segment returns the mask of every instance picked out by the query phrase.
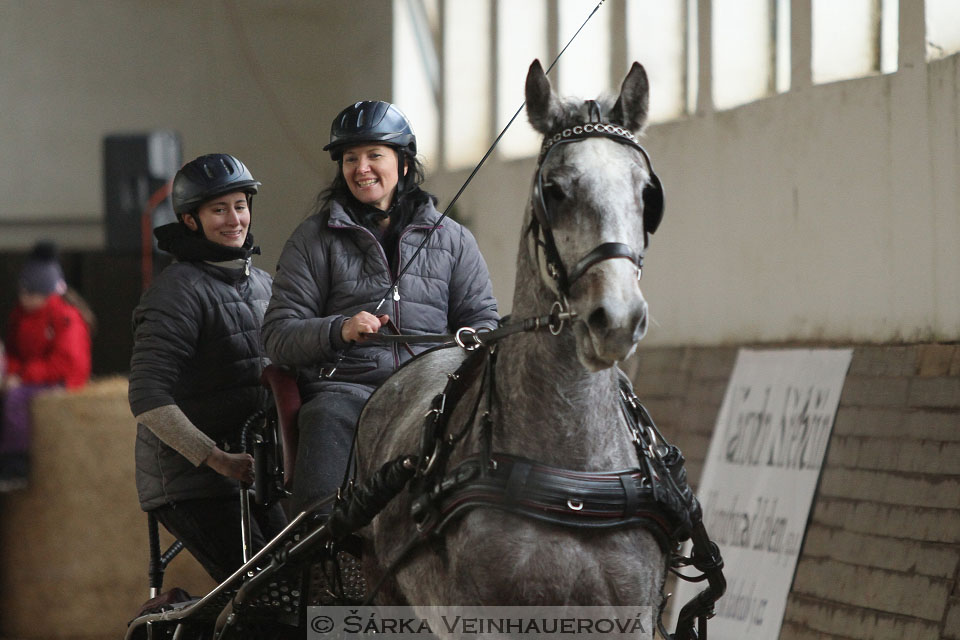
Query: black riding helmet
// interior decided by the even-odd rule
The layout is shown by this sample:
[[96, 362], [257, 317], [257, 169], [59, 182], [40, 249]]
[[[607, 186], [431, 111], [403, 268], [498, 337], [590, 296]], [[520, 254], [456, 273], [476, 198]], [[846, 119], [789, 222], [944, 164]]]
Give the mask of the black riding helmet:
[[323, 149], [329, 151], [332, 159], [342, 166], [342, 155], [347, 148], [358, 145], [381, 143], [394, 147], [397, 151], [398, 173], [397, 193], [399, 198], [407, 191], [410, 184], [406, 179], [406, 155], [415, 158], [417, 152], [416, 137], [406, 116], [393, 104], [382, 101], [359, 101], [341, 111], [334, 120], [331, 126], [330, 141]]
[[172, 204], [177, 217], [181, 221], [184, 214], [192, 213], [203, 203], [217, 196], [238, 191], [245, 192], [248, 196], [248, 202], [252, 201], [252, 197], [261, 185], [239, 159], [227, 154], [207, 154], [199, 157], [183, 166], [174, 177], [172, 191]]
[[334, 161], [339, 161], [345, 148], [360, 144], [381, 142], [397, 147], [413, 156], [417, 154], [416, 137], [406, 116], [396, 107], [390, 103], [382, 101], [360, 101], [344, 109], [334, 120], [331, 126], [330, 141], [323, 149], [329, 151]]

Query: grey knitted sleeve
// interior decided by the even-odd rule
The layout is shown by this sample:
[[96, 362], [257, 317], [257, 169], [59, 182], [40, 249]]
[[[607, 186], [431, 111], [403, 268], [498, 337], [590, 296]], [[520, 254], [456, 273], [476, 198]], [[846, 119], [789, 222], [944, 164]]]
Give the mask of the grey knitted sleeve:
[[191, 423], [187, 417], [177, 405], [171, 404], [152, 409], [136, 416], [136, 420], [152, 431], [159, 439], [189, 460], [192, 464], [199, 466], [208, 456], [215, 446], [215, 442]]

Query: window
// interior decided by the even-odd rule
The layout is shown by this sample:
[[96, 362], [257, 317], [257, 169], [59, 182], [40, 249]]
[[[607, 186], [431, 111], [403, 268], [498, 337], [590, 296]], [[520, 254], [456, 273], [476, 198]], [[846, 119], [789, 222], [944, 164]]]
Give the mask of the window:
[[768, 0], [714, 0], [712, 15], [712, 68], [714, 105], [719, 109], [729, 108], [761, 98], [773, 92], [775, 85], [774, 47], [775, 4]]
[[881, 73], [892, 73], [897, 71], [898, 67], [899, 41], [899, 0], [882, 0], [881, 11], [881, 38], [880, 69]]
[[775, 35], [776, 58], [775, 63], [775, 88], [778, 93], [788, 92], [791, 84], [791, 34], [790, 11], [790, 0], [776, 0]]
[[878, 72], [891, 72], [896, 70], [898, 21], [898, 3], [894, 0], [846, 0], [840, 3], [833, 0], [812, 0], [812, 26], [813, 34], [811, 70], [814, 83], [821, 83], [859, 77]]
[[473, 166], [491, 143], [491, 127], [490, 16], [490, 0], [470, 0], [469, 2], [449, 1], [445, 3], [444, 26], [444, 162], [450, 168], [463, 168]]
[[425, 158], [428, 169], [439, 162], [439, 107], [440, 99], [438, 46], [439, 40], [439, 17], [437, 0], [395, 0], [393, 7], [394, 25], [393, 100], [410, 120], [417, 136], [418, 154]]
[[[502, 131], [524, 101], [524, 83], [529, 65], [536, 57], [545, 69], [551, 62], [548, 49], [546, 4], [544, 0], [498, 0], [497, 25], [497, 132]], [[522, 111], [503, 137], [498, 147], [499, 154], [506, 158], [528, 157], [538, 152], [542, 137], [529, 124]]]
[[[555, 57], [554, 47], [561, 48], [580, 30], [550, 76], [559, 93], [589, 99], [620, 87], [611, 85], [612, 76], [627, 70], [612, 68], [614, 48], [644, 63], [651, 81], [651, 121], [664, 121], [679, 116], [695, 107], [697, 71], [696, 14], [697, 0], [659, 0], [655, 2], [625, 2], [628, 25], [612, 24], [613, 11], [594, 0], [393, 0], [394, 40], [394, 100], [409, 117], [417, 133], [419, 150], [426, 160], [428, 170], [469, 168], [476, 163], [522, 104], [525, 75], [531, 61], [538, 57], [546, 70]], [[496, 153], [504, 159], [536, 155], [541, 138], [520, 114], [500, 141]]]
[[649, 120], [655, 122], [677, 118], [689, 110], [692, 105], [687, 97], [688, 87], [687, 79], [689, 55], [686, 36], [688, 11], [695, 11], [695, 3], [690, 0], [660, 0], [656, 3], [646, 2], [632, 2], [627, 4], [627, 38], [628, 60], [641, 62], [647, 72], [651, 88]]
[[[563, 55], [558, 64], [558, 80], [555, 84], [560, 93], [592, 100], [610, 89], [610, 47], [611, 43], [610, 22], [610, 11], [598, 10], [585, 26]], [[565, 45], [581, 26], [596, 5], [594, 2], [581, 0], [558, 0], [559, 22], [559, 41], [561, 47]]]
[[926, 14], [925, 18], [926, 26], [926, 48], [928, 60], [938, 59], [956, 52], [960, 51], [960, 3], [956, 0], [926, 0], [925, 5]]

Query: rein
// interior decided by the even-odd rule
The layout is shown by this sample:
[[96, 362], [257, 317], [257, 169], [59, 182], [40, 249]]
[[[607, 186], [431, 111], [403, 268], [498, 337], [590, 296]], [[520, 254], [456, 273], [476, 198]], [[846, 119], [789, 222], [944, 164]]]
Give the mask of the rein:
[[370, 342], [390, 344], [405, 344], [438, 343], [448, 346], [458, 346], [469, 351], [482, 347], [491, 347], [497, 342], [508, 336], [523, 332], [530, 332], [548, 329], [552, 335], [559, 335], [566, 323], [576, 318], [576, 314], [558, 301], [554, 303], [549, 313], [525, 319], [519, 323], [507, 324], [492, 330], [482, 329], [478, 330], [471, 327], [462, 327], [452, 334], [366, 334]]

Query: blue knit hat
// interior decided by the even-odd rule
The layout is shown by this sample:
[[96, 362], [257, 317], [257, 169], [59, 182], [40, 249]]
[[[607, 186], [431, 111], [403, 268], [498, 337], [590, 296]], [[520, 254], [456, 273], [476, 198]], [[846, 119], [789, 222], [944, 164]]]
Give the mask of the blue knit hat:
[[52, 242], [44, 241], [36, 244], [25, 262], [19, 275], [18, 284], [21, 291], [26, 293], [44, 295], [50, 295], [54, 293], [61, 293], [65, 288], [64, 274], [57, 258], [57, 248]]

